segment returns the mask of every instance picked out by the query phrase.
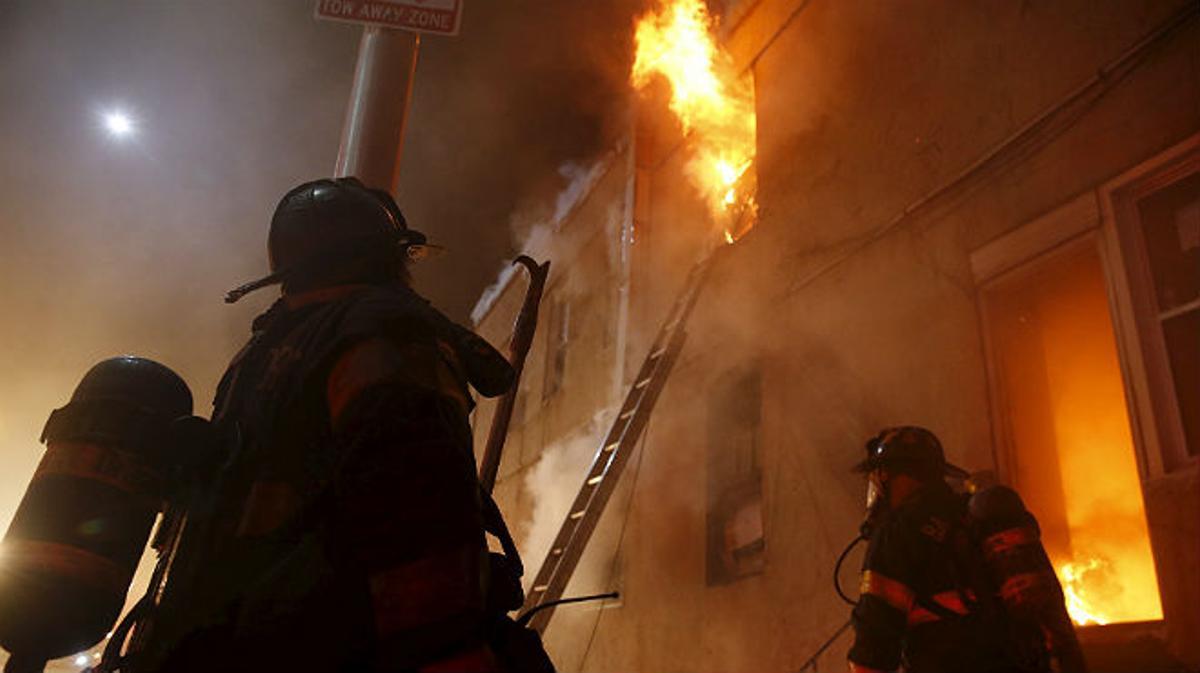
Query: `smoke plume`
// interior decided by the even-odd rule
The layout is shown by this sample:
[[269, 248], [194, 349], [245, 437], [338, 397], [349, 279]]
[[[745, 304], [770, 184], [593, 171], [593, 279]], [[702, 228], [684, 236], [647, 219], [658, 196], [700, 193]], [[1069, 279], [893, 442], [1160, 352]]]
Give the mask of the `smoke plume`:
[[[524, 480], [524, 488], [535, 499], [531, 519], [524, 536], [519, 542], [523, 556], [535, 562], [544, 559], [578, 492], [584, 477], [614, 417], [614, 409], [605, 409], [596, 413], [588, 423], [575, 432], [545, 447], [538, 462], [527, 473]], [[533, 573], [527, 573], [524, 580], [527, 585], [533, 580]]]

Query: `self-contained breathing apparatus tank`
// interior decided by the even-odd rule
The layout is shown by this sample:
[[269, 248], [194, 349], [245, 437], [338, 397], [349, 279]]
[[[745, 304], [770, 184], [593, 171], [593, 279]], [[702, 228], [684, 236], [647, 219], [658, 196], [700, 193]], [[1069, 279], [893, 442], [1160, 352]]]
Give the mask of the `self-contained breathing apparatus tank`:
[[40, 671], [47, 660], [78, 652], [99, 642], [112, 627], [121, 610], [133, 576], [165, 497], [171, 469], [178, 462], [177, 439], [182, 418], [192, 421], [192, 395], [185, 381], [168, 367], [148, 359], [125, 355], [100, 362], [85, 374], [67, 405], [52, 412], [41, 435], [47, 447], [0, 547], [0, 645], [12, 654], [5, 673]]

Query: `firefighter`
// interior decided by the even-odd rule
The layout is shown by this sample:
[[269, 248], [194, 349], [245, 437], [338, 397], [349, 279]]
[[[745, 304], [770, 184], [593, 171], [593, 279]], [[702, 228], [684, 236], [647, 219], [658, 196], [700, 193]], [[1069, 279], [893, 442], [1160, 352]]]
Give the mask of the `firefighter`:
[[945, 479], [967, 479], [967, 472], [946, 462], [941, 444], [933, 433], [924, 428], [908, 426], [886, 429], [866, 443], [867, 457], [855, 469], [868, 477], [868, 516], [863, 528], [869, 544], [863, 566], [860, 597], [852, 615], [856, 638], [848, 656], [852, 672], [905, 670], [910, 673], [1085, 671], [1082, 655], [1063, 604], [1061, 588], [1039, 541], [1037, 523], [1013, 490], [998, 485], [968, 496], [955, 492]]
[[409, 228], [391, 197], [350, 177], [304, 183], [282, 197], [271, 222], [268, 241], [271, 275], [230, 292], [227, 301], [278, 282], [283, 295], [253, 322], [251, 339], [227, 369], [216, 396], [213, 423], [232, 440], [232, 452], [220, 477], [211, 526], [195, 549], [184, 599], [164, 598], [165, 619], [188, 614], [160, 671], [502, 671], [490, 630], [496, 618], [521, 604], [519, 579], [502, 557], [488, 554], [484, 529], [497, 534], [496, 508], [478, 487], [468, 416], [473, 404], [467, 384], [486, 397], [501, 394], [512, 384], [513, 370], [484, 340], [444, 317], [411, 289], [408, 265], [425, 248], [425, 236]]

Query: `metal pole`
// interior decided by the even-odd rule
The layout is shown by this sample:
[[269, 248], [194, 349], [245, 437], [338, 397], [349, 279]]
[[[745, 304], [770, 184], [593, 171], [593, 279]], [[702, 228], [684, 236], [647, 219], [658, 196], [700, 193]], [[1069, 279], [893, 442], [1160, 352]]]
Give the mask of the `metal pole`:
[[419, 47], [419, 36], [415, 33], [368, 26], [364, 31], [360, 44], [357, 64], [335, 169], [335, 177], [354, 176], [370, 187], [392, 192], [398, 179], [401, 153], [409, 101], [411, 97]]

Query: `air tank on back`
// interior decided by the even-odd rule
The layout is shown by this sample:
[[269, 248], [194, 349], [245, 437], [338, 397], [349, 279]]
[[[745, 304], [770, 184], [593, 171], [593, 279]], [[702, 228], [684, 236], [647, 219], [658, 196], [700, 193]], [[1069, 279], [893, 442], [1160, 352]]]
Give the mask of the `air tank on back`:
[[165, 498], [168, 471], [172, 463], [172, 422], [192, 414], [192, 394], [182, 378], [165, 366], [148, 359], [124, 355], [99, 362], [83, 377], [67, 405], [51, 413], [41, 438], [47, 447], [0, 547], [0, 645], [12, 654], [5, 673], [40, 672], [46, 661], [88, 649], [103, 638], [118, 617], [153, 524]]

